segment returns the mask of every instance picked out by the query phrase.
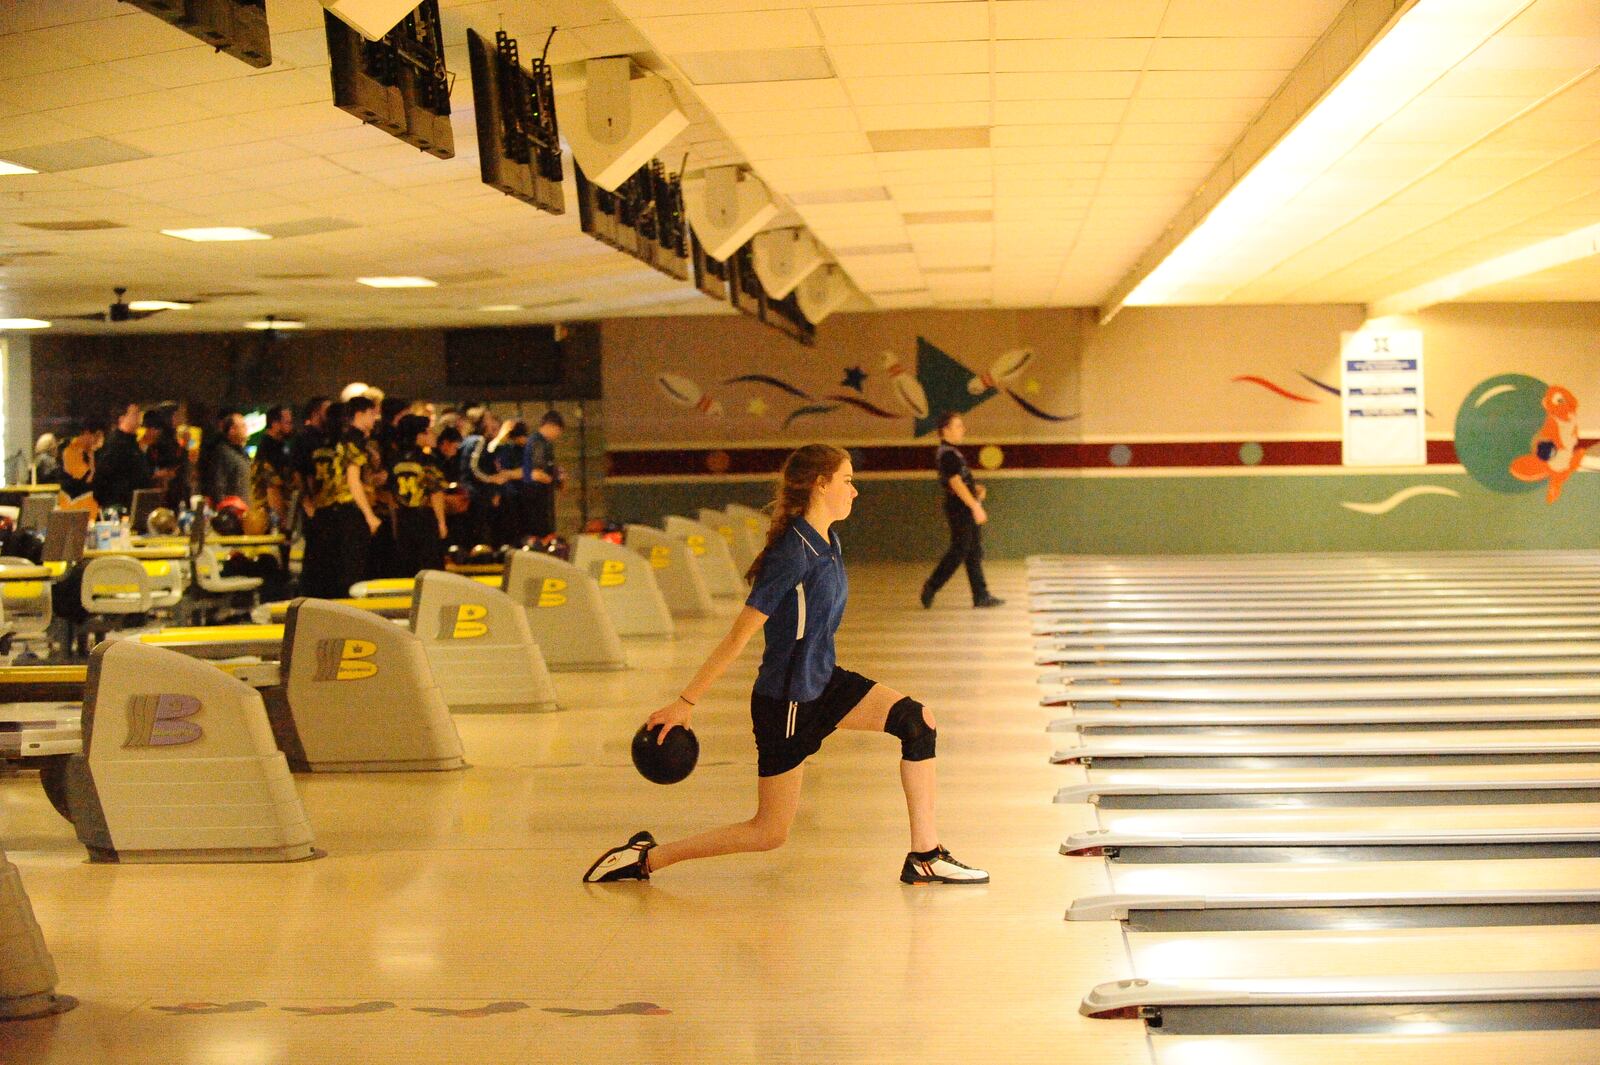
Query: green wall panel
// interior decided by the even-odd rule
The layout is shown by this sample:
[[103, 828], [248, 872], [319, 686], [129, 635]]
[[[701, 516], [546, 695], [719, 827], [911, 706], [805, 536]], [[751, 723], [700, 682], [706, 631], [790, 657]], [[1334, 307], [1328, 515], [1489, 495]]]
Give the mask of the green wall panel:
[[[985, 549], [990, 558], [1015, 558], [1038, 552], [1141, 554], [1589, 548], [1600, 546], [1600, 476], [1574, 476], [1557, 504], [1546, 504], [1543, 492], [1504, 495], [1488, 491], [1460, 472], [1422, 475], [1288, 475], [991, 479]], [[863, 480], [853, 516], [842, 531], [853, 557], [892, 560], [934, 560], [946, 545], [946, 533], [933, 484], [914, 480]], [[760, 506], [768, 497], [766, 485], [750, 483], [607, 486], [610, 514], [658, 524], [661, 516], [734, 501]], [[1349, 511], [1342, 502], [1378, 503], [1417, 485], [1439, 486], [1459, 493], [1458, 497], [1421, 494], [1378, 516]]]

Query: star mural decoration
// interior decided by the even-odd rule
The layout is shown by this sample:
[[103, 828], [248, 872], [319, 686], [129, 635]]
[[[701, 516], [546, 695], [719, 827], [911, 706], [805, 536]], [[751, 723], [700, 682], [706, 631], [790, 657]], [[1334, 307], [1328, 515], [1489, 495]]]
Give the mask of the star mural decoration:
[[1029, 395], [1038, 395], [1043, 388], [1036, 379], [1029, 378], [1024, 385], [1024, 391]]
[[758, 417], [763, 415], [767, 412], [768, 408], [767, 404], [760, 398], [758, 397], [751, 400], [746, 407], [747, 413]]
[[868, 375], [859, 365], [845, 369], [841, 386], [853, 389], [859, 393], [864, 392], [864, 383]]

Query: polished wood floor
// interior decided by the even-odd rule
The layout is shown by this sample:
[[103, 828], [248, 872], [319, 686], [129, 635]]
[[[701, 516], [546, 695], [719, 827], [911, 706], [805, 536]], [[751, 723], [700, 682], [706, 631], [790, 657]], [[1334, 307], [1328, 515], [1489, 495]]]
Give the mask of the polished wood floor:
[[1063, 860], [1055, 851], [1064, 834], [1091, 827], [1088, 807], [1051, 804], [1053, 792], [1081, 769], [1048, 765], [1050, 710], [1040, 707], [1020, 564], [990, 566], [1004, 609], [971, 611], [960, 576], [930, 612], [916, 605], [920, 567], [854, 564], [841, 662], [925, 700], [939, 715], [942, 837], [958, 856], [993, 873], [987, 888], [908, 888], [896, 880], [907, 842], [895, 741], [885, 736], [836, 735], [808, 765], [803, 809], [786, 849], [674, 867], [648, 885], [582, 886], [579, 875], [598, 852], [646, 826], [663, 838], [750, 814], [756, 777], [746, 698], [758, 647], [718, 685], [696, 717], [703, 762], [689, 781], [666, 789], [645, 783], [631, 768], [627, 745], [640, 719], [678, 691], [733, 615], [680, 625], [675, 643], [629, 642], [629, 672], [556, 675], [562, 713], [458, 718], [471, 769], [441, 774], [299, 776], [297, 782], [326, 858], [287, 866], [89, 866], [68, 825], [53, 814], [31, 774], [0, 779], [0, 840], [23, 877], [75, 1011], [50, 1020], [0, 1026], [0, 1060], [9, 1065], [316, 1065], [320, 1063], [725, 1062], [806, 1063], [935, 1061], [1149, 1063], [1153, 1051], [1140, 1021], [1084, 1021], [1075, 1010], [1087, 987], [1131, 972], [1119, 925], [1062, 921], [1071, 898], [1108, 890], [1104, 862]]

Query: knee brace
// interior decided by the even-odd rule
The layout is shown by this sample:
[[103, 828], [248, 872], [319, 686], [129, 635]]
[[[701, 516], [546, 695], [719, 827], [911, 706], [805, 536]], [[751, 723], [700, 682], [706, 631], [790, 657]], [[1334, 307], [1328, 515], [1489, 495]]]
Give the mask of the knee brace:
[[902, 758], [906, 761], [919, 761], [935, 758], [937, 730], [928, 725], [923, 712], [923, 704], [906, 696], [893, 704], [887, 715], [884, 731], [899, 738], [902, 745]]

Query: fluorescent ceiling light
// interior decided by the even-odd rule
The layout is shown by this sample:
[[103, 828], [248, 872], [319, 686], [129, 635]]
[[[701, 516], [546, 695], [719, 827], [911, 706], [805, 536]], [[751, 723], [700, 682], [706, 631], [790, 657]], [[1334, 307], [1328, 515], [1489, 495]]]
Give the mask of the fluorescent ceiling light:
[[37, 170], [3, 160], [0, 160], [0, 176], [37, 174]]
[[437, 282], [427, 278], [411, 276], [378, 276], [374, 277], [357, 277], [357, 282], [361, 284], [376, 288], [431, 288], [437, 286]]
[[262, 240], [272, 239], [269, 235], [253, 229], [238, 227], [204, 227], [184, 229], [162, 229], [161, 234], [196, 242], [216, 242]]
[[188, 310], [192, 308], [192, 303], [160, 300], [135, 300], [128, 304], [129, 310], [137, 312], [148, 312], [170, 310]]
[[1373, 317], [1409, 313], [1434, 304], [1455, 299], [1469, 292], [1595, 256], [1600, 254], [1600, 224], [1596, 224], [1516, 250], [1374, 302], [1368, 310]]
[[300, 330], [305, 328], [305, 323], [299, 320], [287, 319], [266, 318], [257, 320], [248, 321], [244, 323], [244, 328], [260, 331]]
[[508, 304], [494, 304], [481, 306], [477, 308], [480, 312], [516, 312], [524, 309], [522, 305]]
[[52, 323], [48, 321], [29, 318], [0, 318], [0, 330], [42, 329], [50, 327]]
[[[1434, 82], [1484, 45], [1508, 22], [1527, 8], [1530, 0], [1417, 0], [1368, 50], [1218, 201], [1209, 212], [1120, 302], [1124, 305], [1156, 305], [1174, 301], [1185, 287], [1207, 276], [1208, 267], [1245, 239], [1272, 225], [1272, 216], [1388, 120], [1409, 105]], [[1321, 41], [1306, 60], [1316, 60]], [[1235, 163], [1231, 156], [1221, 167]]]

